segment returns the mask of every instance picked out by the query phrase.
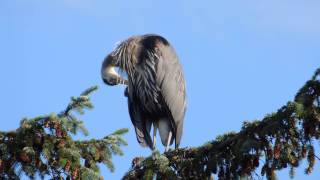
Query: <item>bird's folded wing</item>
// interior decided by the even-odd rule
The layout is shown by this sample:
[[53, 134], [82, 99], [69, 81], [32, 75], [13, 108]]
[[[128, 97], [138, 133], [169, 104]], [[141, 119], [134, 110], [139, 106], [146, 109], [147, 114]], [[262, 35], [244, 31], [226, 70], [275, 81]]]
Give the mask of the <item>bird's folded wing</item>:
[[178, 59], [175, 53], [174, 49], [169, 46], [164, 47], [166, 48], [162, 48], [161, 54], [158, 58], [157, 69], [157, 83], [161, 90], [161, 94], [165, 102], [166, 103], [171, 114], [174, 122], [176, 133], [175, 131], [176, 147], [179, 146], [181, 138], [183, 126], [183, 121], [186, 109], [186, 103], [185, 82], [181, 66]]

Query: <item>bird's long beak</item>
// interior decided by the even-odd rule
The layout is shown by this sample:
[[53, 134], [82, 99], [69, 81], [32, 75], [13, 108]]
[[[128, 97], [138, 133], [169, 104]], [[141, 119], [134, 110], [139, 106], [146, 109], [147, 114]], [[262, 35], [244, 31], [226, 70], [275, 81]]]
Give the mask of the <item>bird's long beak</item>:
[[115, 68], [117, 67], [114, 58], [110, 55], [108, 55], [104, 61], [102, 65], [101, 71], [101, 75], [104, 82], [109, 85], [113, 86], [114, 85], [123, 84], [127, 85], [128, 84], [127, 80], [121, 77], [117, 72]]

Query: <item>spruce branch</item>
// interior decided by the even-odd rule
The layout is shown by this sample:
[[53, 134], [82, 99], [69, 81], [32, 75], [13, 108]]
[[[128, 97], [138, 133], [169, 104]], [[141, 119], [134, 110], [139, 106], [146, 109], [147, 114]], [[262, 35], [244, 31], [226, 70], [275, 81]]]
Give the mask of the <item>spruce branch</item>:
[[[301, 165], [302, 159], [307, 159], [308, 163], [305, 171], [306, 175], [312, 172], [316, 158], [314, 147], [314, 141], [319, 139], [320, 135], [320, 108], [319, 104], [320, 90], [320, 67], [312, 77], [298, 92], [293, 101], [289, 102], [274, 113], [266, 115], [262, 120], [258, 120], [251, 122], [244, 122], [240, 132], [232, 132], [219, 136], [214, 140], [207, 143], [199, 147], [175, 149], [155, 157], [162, 157], [153, 159], [154, 155], [146, 158], [141, 157], [133, 159], [132, 168], [125, 175], [123, 179], [127, 180], [132, 179], [141, 179], [153, 177], [160, 179], [211, 179], [216, 176], [220, 179], [237, 179], [241, 177], [253, 177], [258, 167], [261, 167], [261, 176], [265, 176], [270, 180], [276, 179], [276, 175], [275, 171], [290, 167], [290, 176], [294, 177], [294, 169]], [[163, 161], [159, 163], [159, 159], [163, 159]]]
[[72, 135], [80, 131], [85, 135], [89, 135], [84, 126], [83, 121], [79, 120], [72, 112], [76, 111], [83, 115], [85, 109], [92, 109], [93, 105], [90, 101], [90, 94], [97, 90], [98, 86], [94, 86], [84, 91], [79, 97], [72, 97], [70, 102], [64, 111], [58, 114], [54, 113], [29, 119], [25, 118], [21, 120], [19, 128], [13, 131], [5, 132], [0, 130], [0, 179], [20, 179], [22, 172], [33, 179], [39, 175], [42, 179], [47, 175], [54, 179], [80, 179], [100, 179], [99, 169], [97, 163], [104, 163], [112, 172], [114, 169], [112, 162], [112, 155], [122, 155], [121, 147], [128, 144], [121, 136], [126, 133], [128, 129], [120, 129], [102, 139], [80, 140], [76, 141], [72, 139]]

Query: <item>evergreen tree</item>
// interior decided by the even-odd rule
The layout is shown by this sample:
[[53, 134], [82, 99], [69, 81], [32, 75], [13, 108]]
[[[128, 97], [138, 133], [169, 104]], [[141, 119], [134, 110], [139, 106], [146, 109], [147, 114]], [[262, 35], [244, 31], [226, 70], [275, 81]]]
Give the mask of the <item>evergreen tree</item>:
[[32, 179], [39, 177], [43, 178], [47, 175], [54, 179], [83, 179], [101, 179], [97, 163], [103, 163], [112, 171], [115, 169], [111, 160], [112, 155], [122, 155], [121, 146], [127, 144], [125, 140], [121, 136], [129, 130], [125, 129], [120, 129], [102, 139], [94, 139], [81, 141], [73, 140], [72, 135], [76, 135], [79, 131], [88, 136], [88, 133], [84, 126], [82, 121], [77, 118], [72, 111], [76, 111], [83, 115], [85, 109], [90, 109], [93, 107], [88, 96], [98, 87], [91, 87], [85, 91], [78, 97], [72, 97], [71, 101], [65, 110], [58, 114], [53, 114], [37, 117], [30, 119], [25, 118], [21, 122], [19, 128], [13, 131], [5, 132], [0, 132], [0, 179], [19, 179], [23, 172]]

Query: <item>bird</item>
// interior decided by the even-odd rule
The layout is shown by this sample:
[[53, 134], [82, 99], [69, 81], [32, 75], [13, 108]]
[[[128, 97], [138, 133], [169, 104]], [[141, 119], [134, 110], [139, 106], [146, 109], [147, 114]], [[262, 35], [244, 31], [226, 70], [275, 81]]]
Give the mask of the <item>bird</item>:
[[[130, 118], [135, 130], [136, 137], [139, 144], [143, 147], [148, 147], [153, 151], [156, 147], [156, 135], [159, 130], [161, 141], [165, 148], [165, 152], [168, 151], [170, 146], [175, 142], [175, 148], [179, 147], [183, 131], [183, 124], [187, 106], [186, 89], [184, 74], [176, 52], [172, 45], [162, 36], [155, 34], [145, 34], [132, 36], [118, 44], [114, 50], [106, 56], [102, 63], [101, 72], [102, 80], [108, 85], [112, 86], [121, 84], [126, 85], [125, 94], [127, 99]], [[151, 125], [153, 128], [153, 135], [152, 140], [150, 135]]]

